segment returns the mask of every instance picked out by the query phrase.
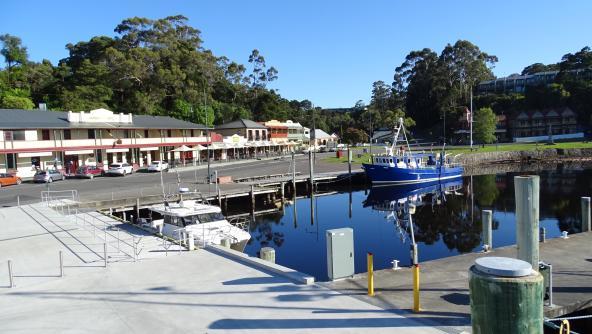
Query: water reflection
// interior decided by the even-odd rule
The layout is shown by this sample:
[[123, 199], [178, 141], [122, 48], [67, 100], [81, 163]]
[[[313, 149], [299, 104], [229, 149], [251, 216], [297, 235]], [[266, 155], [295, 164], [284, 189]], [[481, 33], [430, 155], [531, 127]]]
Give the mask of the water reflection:
[[[323, 190], [311, 197], [288, 200], [281, 212], [257, 217], [250, 227], [252, 238], [244, 251], [255, 256], [261, 247], [270, 246], [276, 248], [276, 259], [278, 263], [313, 275], [322, 280], [326, 277], [326, 257], [325, 230], [350, 226], [354, 231], [355, 257], [356, 272], [365, 272], [365, 252], [372, 251], [375, 256], [375, 267], [379, 269], [389, 267], [394, 259], [400, 260], [402, 265], [409, 265], [410, 230], [402, 211], [406, 203], [413, 203], [416, 207], [413, 220], [416, 241], [419, 245], [420, 262], [468, 252], [480, 251], [482, 246], [482, 234], [481, 211], [487, 209], [493, 210], [493, 243], [495, 248], [515, 244], [515, 208], [513, 179], [516, 173], [473, 176], [457, 181], [423, 187], [383, 187], [350, 191], [350, 187], [344, 187], [341, 192], [326, 195]], [[572, 234], [580, 231], [580, 196], [590, 196], [592, 188], [592, 170], [559, 169], [541, 172], [540, 225], [546, 228], [548, 238], [557, 237], [565, 230]]]

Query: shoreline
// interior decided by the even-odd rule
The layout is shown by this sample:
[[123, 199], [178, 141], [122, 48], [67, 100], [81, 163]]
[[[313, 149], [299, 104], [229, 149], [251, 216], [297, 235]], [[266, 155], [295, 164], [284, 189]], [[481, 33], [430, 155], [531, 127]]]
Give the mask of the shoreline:
[[548, 148], [548, 149], [525, 151], [506, 151], [486, 152], [465, 154], [461, 154], [456, 157], [455, 161], [460, 163], [465, 167], [475, 167], [479, 165], [494, 163], [494, 164], [513, 163], [532, 163], [543, 162], [548, 163], [555, 162], [557, 163], [569, 161], [592, 161], [592, 148], [586, 148], [580, 149], [576, 148], [572, 149]]

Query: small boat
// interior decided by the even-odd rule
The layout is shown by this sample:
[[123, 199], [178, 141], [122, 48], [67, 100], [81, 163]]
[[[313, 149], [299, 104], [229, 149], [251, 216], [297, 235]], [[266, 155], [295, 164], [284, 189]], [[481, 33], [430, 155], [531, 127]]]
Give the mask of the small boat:
[[[463, 172], [462, 166], [453, 163], [446, 158], [444, 148], [440, 154], [428, 153], [416, 153], [412, 152], [408, 142], [403, 123], [403, 119], [401, 117], [393, 138], [393, 144], [386, 148], [386, 154], [379, 154], [371, 156], [371, 163], [364, 163], [362, 167], [365, 171], [367, 176], [372, 183], [376, 185], [385, 184], [403, 184], [435, 183], [445, 180], [453, 179], [461, 177]], [[398, 138], [401, 132], [405, 140], [405, 146], [398, 148]]]
[[239, 224], [231, 224], [223, 215], [220, 208], [204, 201], [194, 200], [183, 200], [183, 194], [188, 194], [184, 187], [180, 191], [180, 201], [171, 203], [166, 200], [164, 203], [151, 206], [149, 210], [162, 216], [162, 219], [152, 220], [151, 226], [159, 231], [166, 236], [175, 239], [183, 238], [183, 235], [193, 234], [197, 245], [201, 245], [214, 244], [221, 245], [224, 239], [229, 240], [232, 249], [243, 251], [246, 244], [251, 238], [250, 234], [246, 231], [246, 226]]

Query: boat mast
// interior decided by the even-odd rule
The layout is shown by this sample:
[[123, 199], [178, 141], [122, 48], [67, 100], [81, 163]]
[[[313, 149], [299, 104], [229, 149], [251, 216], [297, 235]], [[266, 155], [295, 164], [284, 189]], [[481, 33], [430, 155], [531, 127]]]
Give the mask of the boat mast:
[[402, 129], [403, 133], [403, 134], [407, 147], [407, 151], [410, 156], [411, 152], [410, 145], [409, 143], [404, 126], [403, 118], [399, 118], [399, 124], [397, 125], [395, 134], [393, 138], [393, 143], [391, 147], [391, 155], [393, 155], [393, 151], [394, 153], [397, 145], [399, 135]]
[[397, 145], [398, 138], [402, 125], [402, 124], [399, 119], [399, 124], [397, 125], [395, 129], [395, 133], [393, 138], [393, 142], [391, 146], [390, 153], [393, 156]]

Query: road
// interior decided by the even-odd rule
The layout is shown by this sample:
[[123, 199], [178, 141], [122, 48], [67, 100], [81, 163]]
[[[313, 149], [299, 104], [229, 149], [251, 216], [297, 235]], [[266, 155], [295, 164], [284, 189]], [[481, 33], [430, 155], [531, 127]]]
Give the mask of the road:
[[[41, 192], [48, 189], [54, 191], [77, 190], [81, 201], [89, 201], [103, 199], [112, 199], [160, 194], [162, 193], [160, 173], [147, 173], [139, 172], [127, 176], [105, 177], [99, 177], [92, 179], [69, 179], [62, 181], [56, 181], [50, 184], [38, 184], [27, 182], [17, 186], [0, 187], [0, 206], [14, 206], [17, 202], [17, 195], [22, 203], [30, 203], [39, 201]], [[211, 164], [211, 170], [217, 170], [220, 177], [229, 175], [235, 178], [287, 173], [291, 172], [291, 158], [288, 156], [283, 159], [257, 160]], [[176, 192], [178, 184], [204, 192], [213, 191], [214, 187], [203, 183], [207, 175], [207, 168], [203, 165], [195, 168], [189, 167], [178, 172], [172, 171], [163, 174], [163, 184], [167, 193]], [[334, 171], [347, 171], [347, 164], [332, 163], [322, 162], [323, 158], [334, 155], [336, 153], [317, 153], [317, 161], [315, 167], [315, 173], [322, 173]], [[302, 174], [309, 175], [308, 155], [297, 155], [296, 160], [296, 171]], [[242, 187], [248, 188], [248, 185], [235, 184], [221, 185], [221, 190], [233, 190]]]

